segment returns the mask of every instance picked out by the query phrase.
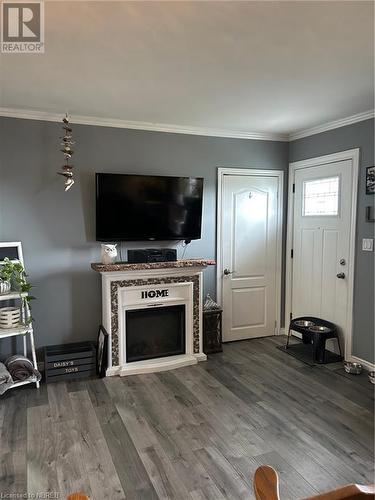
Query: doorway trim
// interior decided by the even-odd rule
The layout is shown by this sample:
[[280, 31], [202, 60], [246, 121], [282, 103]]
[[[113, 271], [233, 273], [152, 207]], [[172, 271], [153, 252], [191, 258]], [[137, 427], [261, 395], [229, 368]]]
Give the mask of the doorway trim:
[[293, 243], [294, 203], [294, 197], [293, 188], [296, 170], [304, 168], [315, 167], [321, 166], [322, 164], [348, 160], [352, 160], [352, 198], [351, 209], [350, 232], [349, 255], [348, 261], [349, 265], [348, 280], [348, 301], [347, 334], [345, 339], [344, 354], [345, 359], [351, 361], [359, 361], [352, 354], [353, 320], [354, 277], [355, 269], [356, 229], [358, 187], [359, 167], [359, 157], [360, 149], [356, 148], [327, 155], [312, 158], [290, 163], [289, 168], [288, 204], [287, 227], [286, 260], [285, 313], [285, 332], [288, 332], [289, 327], [292, 299], [292, 283], [293, 263], [291, 257], [291, 252]]
[[218, 180], [217, 187], [217, 212], [216, 221], [217, 225], [216, 234], [216, 288], [217, 302], [222, 305], [222, 234], [222, 212], [224, 177], [225, 175], [277, 177], [279, 186], [277, 203], [278, 209], [277, 231], [276, 244], [276, 321], [275, 334], [278, 335], [284, 331], [281, 327], [281, 305], [282, 275], [282, 250], [283, 228], [283, 210], [284, 188], [284, 171], [280, 170], [245, 168], [241, 167], [225, 168], [219, 167], [217, 175]]

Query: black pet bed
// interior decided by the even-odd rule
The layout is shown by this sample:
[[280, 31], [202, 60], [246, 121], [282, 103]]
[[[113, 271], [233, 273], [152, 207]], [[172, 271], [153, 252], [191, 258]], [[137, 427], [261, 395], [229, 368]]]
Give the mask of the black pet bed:
[[[290, 345], [286, 350], [286, 345], [277, 346], [277, 350], [278, 349], [294, 357], [300, 361], [310, 366], [318, 365], [323, 363], [317, 363], [313, 361], [313, 344], [307, 344], [299, 343]], [[324, 364], [333, 363], [337, 362], [342, 361], [342, 357], [330, 351], [325, 350], [325, 360]]]

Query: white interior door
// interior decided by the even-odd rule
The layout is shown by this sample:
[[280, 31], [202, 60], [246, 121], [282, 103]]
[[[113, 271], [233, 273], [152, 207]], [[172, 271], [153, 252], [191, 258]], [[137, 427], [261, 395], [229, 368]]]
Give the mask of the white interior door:
[[[341, 344], [344, 348], [345, 332], [347, 325], [348, 301], [348, 282], [352, 196], [352, 160], [346, 160], [295, 170], [294, 216], [293, 227], [292, 317], [305, 316], [315, 316], [331, 321], [340, 327], [342, 337]], [[326, 346], [332, 349], [333, 342]]]
[[222, 185], [221, 224], [221, 275], [223, 318], [223, 341], [230, 341], [271, 335], [275, 335], [277, 312], [277, 273], [279, 208], [278, 197], [280, 178], [276, 176], [251, 175], [251, 170], [248, 175], [224, 175]]

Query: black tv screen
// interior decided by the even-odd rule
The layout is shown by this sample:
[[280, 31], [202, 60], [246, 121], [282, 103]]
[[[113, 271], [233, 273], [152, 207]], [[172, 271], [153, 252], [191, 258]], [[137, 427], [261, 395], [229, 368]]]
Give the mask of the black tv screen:
[[203, 178], [132, 175], [118, 174], [96, 173], [96, 240], [101, 241], [182, 240], [200, 239], [201, 235], [201, 229], [203, 182]]

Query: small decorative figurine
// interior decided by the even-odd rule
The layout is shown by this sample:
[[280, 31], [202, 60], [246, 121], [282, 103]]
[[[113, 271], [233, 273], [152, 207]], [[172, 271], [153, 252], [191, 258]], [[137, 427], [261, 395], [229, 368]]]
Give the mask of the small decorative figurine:
[[103, 264], [112, 264], [116, 262], [117, 252], [117, 245], [109, 244], [102, 244], [101, 247], [101, 260]]

